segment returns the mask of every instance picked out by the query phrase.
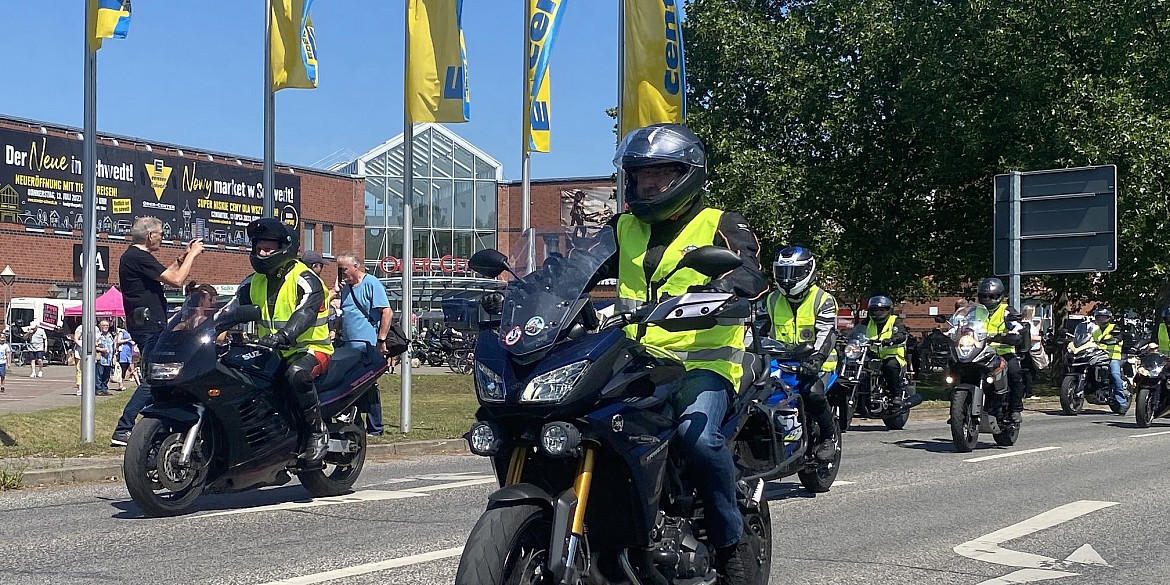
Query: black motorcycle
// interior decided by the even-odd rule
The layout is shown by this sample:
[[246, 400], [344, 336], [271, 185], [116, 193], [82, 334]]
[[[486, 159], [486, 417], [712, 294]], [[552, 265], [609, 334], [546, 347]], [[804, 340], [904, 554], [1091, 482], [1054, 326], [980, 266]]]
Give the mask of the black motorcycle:
[[914, 386], [909, 379], [909, 372], [903, 371], [907, 391], [890, 389], [882, 373], [882, 360], [880, 356], [881, 342], [869, 338], [866, 325], [858, 325], [849, 333], [839, 360], [837, 380], [829, 390], [829, 398], [837, 413], [840, 428], [843, 432], [847, 430], [854, 416], [869, 418], [880, 418], [888, 430], [902, 430], [908, 421], [910, 409], [922, 402], [922, 396], [913, 391]]
[[1062, 410], [1066, 415], [1075, 415], [1082, 411], [1085, 402], [1098, 405], [1108, 405], [1113, 413], [1121, 413], [1121, 408], [1114, 396], [1114, 386], [1110, 370], [1111, 359], [1109, 353], [1094, 341], [1093, 334], [1100, 329], [1093, 320], [1083, 320], [1078, 324], [1064, 353], [1065, 365], [1059, 396]]
[[1166, 357], [1158, 353], [1156, 344], [1138, 357], [1138, 364], [1136, 368], [1134, 380], [1136, 391], [1134, 402], [1136, 421], [1139, 427], [1148, 428], [1156, 418], [1163, 417], [1170, 413], [1170, 394], [1167, 390], [1167, 375], [1170, 375], [1170, 369], [1166, 368]]
[[[715, 584], [714, 553], [703, 528], [703, 503], [697, 496], [686, 465], [673, 445], [677, 423], [670, 402], [675, 382], [686, 373], [677, 355], [640, 344], [622, 331], [658, 327], [671, 331], [701, 330], [715, 325], [717, 320], [748, 317], [747, 305], [729, 293], [691, 292], [629, 312], [620, 312], [603, 324], [585, 291], [599, 266], [617, 249], [611, 229], [604, 228], [584, 247], [573, 249], [564, 260], [509, 282], [498, 323], [498, 335], [482, 330], [476, 350], [475, 378], [480, 410], [466, 438], [473, 453], [491, 458], [500, 485], [468, 537], [455, 578], [456, 585], [644, 583]], [[772, 419], [748, 408], [770, 389], [749, 376], [722, 427], [735, 454], [748, 449], [740, 441], [758, 441], [776, 448], [776, 432]], [[739, 477], [739, 501], [763, 583], [771, 567], [771, 523], [761, 474]], [[676, 269], [689, 268], [711, 276], [739, 267], [738, 255], [709, 245], [686, 253]], [[506, 256], [494, 250], [483, 250], [472, 257], [470, 267], [489, 278], [510, 271]], [[669, 275], [651, 286], [652, 299]], [[750, 370], [762, 373], [758, 359]], [[781, 462], [768, 460], [769, 471]]]
[[185, 514], [202, 493], [236, 492], [289, 482], [291, 472], [313, 496], [334, 496], [348, 492], [364, 467], [366, 434], [355, 404], [388, 368], [387, 362], [375, 348], [336, 348], [326, 373], [316, 381], [323, 416], [330, 432], [329, 450], [323, 462], [306, 468], [297, 459], [304, 441], [290, 394], [282, 389], [282, 356], [266, 347], [244, 342], [237, 332], [234, 336], [226, 330], [260, 318], [256, 306], [231, 304], [215, 313], [188, 302], [171, 318], [142, 370], [151, 386], [152, 402], [132, 430], [124, 456], [124, 478], [131, 498], [151, 517]]
[[952, 355], [946, 381], [950, 395], [950, 425], [953, 442], [958, 452], [971, 452], [978, 442], [979, 432], [992, 432], [996, 444], [1002, 446], [1015, 445], [1021, 425], [1010, 420], [1010, 402], [1005, 360], [996, 353], [987, 339], [988, 312], [980, 305], [968, 312], [958, 313], [951, 320]]

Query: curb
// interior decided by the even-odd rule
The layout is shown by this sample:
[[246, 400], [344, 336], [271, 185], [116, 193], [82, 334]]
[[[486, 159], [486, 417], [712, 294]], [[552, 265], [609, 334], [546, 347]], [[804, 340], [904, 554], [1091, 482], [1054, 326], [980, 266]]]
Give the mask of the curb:
[[[121, 481], [123, 477], [122, 464], [120, 460], [111, 460], [107, 462], [99, 463], [94, 459], [61, 460], [62, 467], [23, 470], [21, 486], [26, 487], [112, 481]], [[440, 440], [413, 441], [367, 445], [367, 454], [381, 456], [400, 456], [449, 455], [468, 454], [467, 442], [462, 439], [444, 439]], [[8, 467], [19, 469], [19, 463]], [[6, 461], [0, 459], [0, 466]]]

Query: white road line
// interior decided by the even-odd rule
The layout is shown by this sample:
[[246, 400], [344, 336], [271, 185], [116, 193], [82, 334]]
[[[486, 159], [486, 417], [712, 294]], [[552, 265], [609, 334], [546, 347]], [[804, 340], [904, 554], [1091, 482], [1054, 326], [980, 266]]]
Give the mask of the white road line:
[[1137, 438], [1154, 436], [1170, 434], [1170, 430], [1164, 431], [1134, 435], [1130, 435], [1130, 438]]
[[413, 492], [421, 494], [440, 490], [458, 488], [486, 484], [491, 483], [495, 483], [497, 479], [493, 478], [487, 478], [473, 479], [462, 481], [415, 488], [409, 488], [401, 491]]
[[1025, 450], [1008, 452], [985, 456], [968, 459], [965, 459], [964, 462], [978, 462], [1022, 455], [1059, 449], [1061, 447], [1050, 446], [1046, 447]]
[[425, 494], [410, 491], [364, 490], [341, 496], [317, 498], [307, 501], [288, 502], [277, 504], [236, 509], [214, 512], [192, 516], [196, 518], [202, 518], [249, 513], [285, 510], [293, 510], [331, 505], [389, 500], [425, 496]]
[[457, 547], [360, 565], [266, 583], [262, 585], [308, 585], [381, 571], [437, 560], [459, 556], [462, 552], [463, 547]]

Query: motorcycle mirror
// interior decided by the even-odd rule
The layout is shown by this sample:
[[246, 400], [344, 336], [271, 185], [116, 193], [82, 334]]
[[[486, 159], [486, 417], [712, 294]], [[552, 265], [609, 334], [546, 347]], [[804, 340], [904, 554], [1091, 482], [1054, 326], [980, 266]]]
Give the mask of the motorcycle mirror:
[[494, 249], [484, 249], [472, 255], [468, 262], [468, 267], [472, 270], [484, 276], [491, 278], [495, 278], [508, 269], [507, 262], [507, 257], [502, 253]]
[[502, 314], [503, 295], [498, 292], [490, 292], [483, 295], [480, 301], [480, 305], [487, 314], [495, 316]]
[[685, 254], [677, 265], [677, 269], [690, 268], [697, 271], [706, 276], [713, 278], [740, 267], [744, 263], [738, 254], [726, 248], [712, 245], [707, 245], [693, 250]]

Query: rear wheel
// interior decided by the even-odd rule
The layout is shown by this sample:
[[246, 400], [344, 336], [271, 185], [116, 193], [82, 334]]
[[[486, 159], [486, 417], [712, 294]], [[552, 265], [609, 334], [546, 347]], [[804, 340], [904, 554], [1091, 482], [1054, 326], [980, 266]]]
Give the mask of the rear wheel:
[[1062, 411], [1067, 415], [1076, 415], [1082, 410], [1084, 403], [1084, 396], [1077, 394], [1077, 376], [1065, 376], [1062, 381], [1059, 395]]
[[551, 521], [544, 509], [533, 504], [518, 504], [486, 510], [471, 531], [461, 556], [455, 579], [455, 585], [534, 585], [545, 582], [548, 571], [548, 546], [551, 539], [552, 526]]
[[1014, 423], [1007, 423], [1006, 426], [1002, 427], [1004, 430], [993, 435], [996, 444], [1002, 446], [1012, 446], [1017, 442], [1021, 425]]
[[972, 414], [971, 393], [966, 390], [953, 390], [950, 405], [950, 424], [953, 442], [958, 452], [971, 452], [978, 441], [979, 430], [978, 422], [973, 419]]
[[298, 474], [298, 478], [303, 486], [315, 497], [328, 497], [341, 495], [350, 492], [363, 467], [366, 454], [366, 435], [365, 430], [353, 425], [349, 425], [337, 430], [331, 430], [330, 438], [348, 440], [350, 445], [357, 450], [346, 453], [328, 453], [323, 462], [325, 466], [321, 469], [305, 471]]
[[199, 462], [203, 460], [198, 448], [192, 455], [192, 460], [186, 467], [178, 463], [183, 446], [183, 437], [186, 430], [172, 427], [169, 423], [156, 419], [145, 418], [138, 421], [131, 432], [124, 456], [123, 473], [128, 492], [135, 503], [139, 505], [148, 516], [155, 517], [172, 516], [186, 513], [203, 490], [206, 477], [206, 467]]
[[1135, 403], [1135, 412], [1137, 425], [1142, 428], [1147, 428], [1152, 424], [1160, 399], [1160, 389], [1141, 388], [1134, 399]]
[[854, 416], [854, 407], [843, 400], [842, 404], [833, 407], [834, 413], [837, 418], [840, 432], [846, 432]]

